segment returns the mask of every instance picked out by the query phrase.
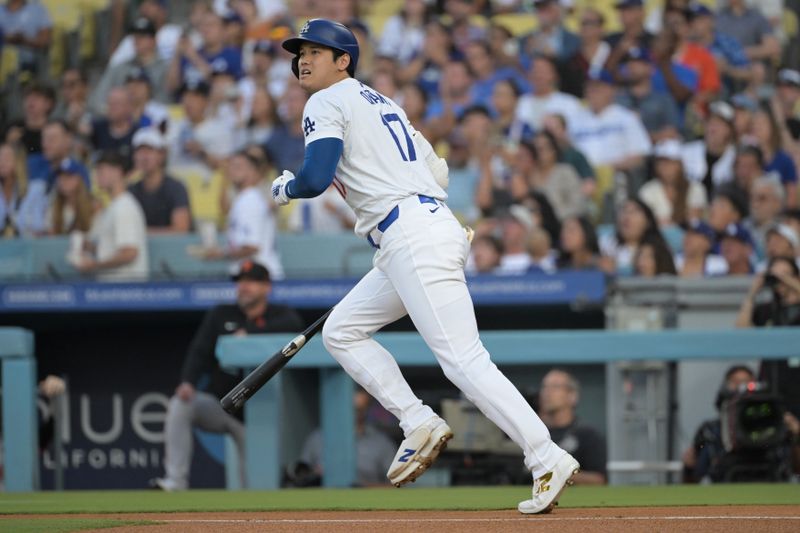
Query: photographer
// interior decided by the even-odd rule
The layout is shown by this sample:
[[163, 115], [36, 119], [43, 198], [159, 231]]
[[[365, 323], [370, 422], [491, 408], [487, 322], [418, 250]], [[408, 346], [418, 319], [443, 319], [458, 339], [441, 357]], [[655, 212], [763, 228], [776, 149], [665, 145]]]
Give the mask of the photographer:
[[695, 433], [692, 446], [683, 453], [684, 482], [787, 481], [792, 474], [792, 464], [797, 465], [798, 436], [800, 436], [800, 423], [792, 414], [783, 412], [782, 402], [778, 396], [764, 391], [763, 385], [756, 382], [754, 372], [745, 366], [737, 365], [728, 369], [715, 401], [715, 406], [720, 413], [718, 417], [704, 422]]
[[[794, 259], [790, 257], [774, 257], [769, 261], [766, 273], [755, 277], [747, 296], [741, 305], [735, 326], [742, 328], [772, 326], [800, 326], [800, 273]], [[771, 297], [768, 301], [757, 302], [759, 295], [766, 290], [771, 291]]]

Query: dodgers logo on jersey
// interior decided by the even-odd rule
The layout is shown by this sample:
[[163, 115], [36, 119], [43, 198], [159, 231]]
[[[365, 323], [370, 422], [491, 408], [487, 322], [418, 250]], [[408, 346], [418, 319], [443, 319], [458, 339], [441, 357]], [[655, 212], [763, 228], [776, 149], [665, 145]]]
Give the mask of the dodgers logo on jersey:
[[304, 120], [303, 125], [304, 135], [307, 136], [311, 133], [315, 131], [315, 122], [310, 119], [310, 117], [306, 117]]

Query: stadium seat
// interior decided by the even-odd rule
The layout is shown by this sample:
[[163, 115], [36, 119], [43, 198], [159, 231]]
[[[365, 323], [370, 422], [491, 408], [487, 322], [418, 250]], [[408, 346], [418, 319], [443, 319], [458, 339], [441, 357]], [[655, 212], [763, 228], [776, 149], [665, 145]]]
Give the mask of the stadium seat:
[[189, 196], [192, 214], [195, 220], [212, 220], [221, 225], [223, 214], [221, 210], [220, 200], [223, 188], [224, 179], [220, 172], [208, 173], [196, 168], [170, 168], [169, 173], [185, 185]]
[[524, 13], [510, 13], [497, 15], [491, 18], [491, 23], [507, 28], [514, 36], [522, 36], [535, 30], [538, 26], [538, 19], [534, 14]]

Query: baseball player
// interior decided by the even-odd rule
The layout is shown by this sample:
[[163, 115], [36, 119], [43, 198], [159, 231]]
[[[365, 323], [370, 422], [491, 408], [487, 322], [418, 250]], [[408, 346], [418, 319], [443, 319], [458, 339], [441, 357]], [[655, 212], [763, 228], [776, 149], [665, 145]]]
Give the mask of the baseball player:
[[524, 450], [525, 463], [533, 475], [533, 498], [518, 504], [521, 513], [546, 513], [553, 509], [561, 492], [579, 470], [579, 463], [552, 441], [545, 426], [511, 382], [493, 364], [479, 337], [474, 311], [463, 270], [470, 246], [463, 228], [446, 206], [447, 164], [435, 155], [429, 143], [411, 127], [401, 106], [354, 78], [360, 50], [352, 32], [341, 24], [323, 19], [308, 20], [296, 37], [283, 41], [283, 48], [295, 55], [291, 67], [301, 87], [311, 95], [305, 107], [303, 121], [306, 151], [303, 165], [296, 175], [286, 169], [272, 184], [272, 197], [281, 206], [297, 198], [310, 198], [323, 193], [332, 182], [356, 214], [355, 233], [366, 238], [376, 250], [373, 268], [334, 309], [322, 331], [324, 345], [350, 376], [398, 418], [405, 436], [386, 476], [398, 487], [421, 476], [453, 436], [450, 427], [412, 392], [392, 355], [372, 338], [376, 330], [408, 314], [434, 354], [447, 377], [487, 416]]

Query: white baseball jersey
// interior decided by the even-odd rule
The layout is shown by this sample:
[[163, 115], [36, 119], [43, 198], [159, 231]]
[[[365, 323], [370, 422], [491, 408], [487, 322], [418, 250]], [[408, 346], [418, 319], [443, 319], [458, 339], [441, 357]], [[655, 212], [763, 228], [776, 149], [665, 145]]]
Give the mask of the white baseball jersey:
[[357, 216], [355, 233], [364, 237], [377, 226], [398, 203], [409, 196], [420, 194], [443, 200], [447, 197], [446, 192], [436, 183], [425, 162], [425, 157], [412, 137], [414, 131], [401, 107], [391, 100], [368, 86], [352, 78], [348, 78], [312, 95], [305, 105], [303, 123], [306, 146], [318, 139], [335, 138], [343, 140], [343, 153], [337, 166], [334, 184]]

